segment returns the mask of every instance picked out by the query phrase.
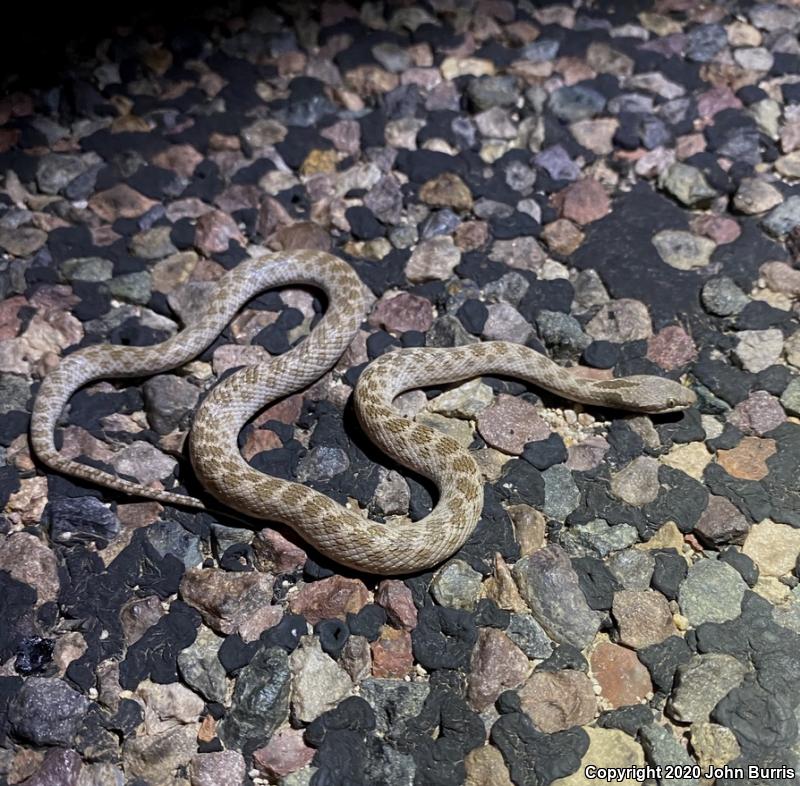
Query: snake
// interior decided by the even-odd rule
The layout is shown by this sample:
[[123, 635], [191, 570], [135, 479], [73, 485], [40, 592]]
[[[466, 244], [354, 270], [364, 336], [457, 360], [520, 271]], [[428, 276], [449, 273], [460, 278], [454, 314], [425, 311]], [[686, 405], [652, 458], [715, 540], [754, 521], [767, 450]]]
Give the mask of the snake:
[[324, 556], [355, 570], [384, 576], [417, 573], [442, 563], [466, 543], [480, 518], [483, 505], [483, 481], [477, 462], [465, 447], [448, 435], [401, 413], [393, 403], [399, 394], [413, 389], [450, 384], [486, 375], [516, 378], [575, 402], [646, 413], [674, 412], [692, 406], [696, 395], [677, 381], [647, 374], [593, 381], [579, 376], [529, 346], [498, 339], [451, 347], [398, 348], [377, 357], [361, 373], [354, 388], [354, 407], [360, 427], [377, 446], [398, 463], [434, 482], [440, 495], [430, 513], [417, 521], [372, 520], [356, 506], [350, 508], [303, 484], [268, 475], [252, 467], [241, 454], [237, 438], [248, 421], [270, 404], [307, 387], [333, 368], [358, 333], [366, 312], [365, 289], [354, 268], [331, 253], [307, 249], [267, 253], [246, 259], [220, 277], [201, 314], [167, 340], [148, 346], [94, 344], [67, 354], [42, 381], [33, 406], [30, 430], [32, 447], [38, 459], [53, 470], [127, 494], [191, 508], [208, 508], [200, 498], [137, 483], [61, 455], [55, 444], [55, 431], [65, 407], [76, 390], [99, 379], [154, 376], [186, 364], [207, 349], [246, 302], [267, 289], [303, 284], [323, 291], [329, 304], [322, 318], [303, 340], [284, 353], [238, 369], [211, 388], [194, 415], [188, 439], [191, 464], [204, 490], [228, 507], [255, 519], [284, 523]]

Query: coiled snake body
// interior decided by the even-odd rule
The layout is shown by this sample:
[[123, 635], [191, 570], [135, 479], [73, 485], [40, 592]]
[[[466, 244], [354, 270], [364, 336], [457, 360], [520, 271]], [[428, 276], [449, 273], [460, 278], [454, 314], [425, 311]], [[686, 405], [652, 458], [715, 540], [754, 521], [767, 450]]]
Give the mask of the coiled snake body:
[[358, 570], [385, 575], [408, 573], [436, 565], [464, 545], [480, 516], [483, 502], [482, 480], [475, 460], [454, 439], [401, 415], [391, 406], [395, 396], [408, 389], [457, 381], [486, 374], [511, 376], [530, 382], [574, 401], [646, 412], [669, 412], [692, 405], [695, 395], [674, 381], [644, 375], [597, 382], [580, 379], [534, 350], [511, 342], [493, 341], [446, 349], [422, 348], [398, 350], [379, 357], [362, 374], [355, 389], [355, 409], [362, 428], [379, 447], [402, 464], [435, 481], [441, 497], [430, 514], [418, 521], [396, 526], [374, 522], [304, 485], [268, 476], [252, 468], [241, 455], [236, 439], [245, 423], [270, 402], [310, 385], [335, 364], [356, 334], [365, 312], [361, 282], [349, 266], [330, 254], [311, 250], [274, 253], [245, 261], [221, 277], [216, 294], [196, 322], [160, 344], [144, 347], [95, 345], [70, 354], [43, 380], [32, 412], [31, 441], [37, 456], [50, 468], [123, 492], [183, 506], [206, 507], [200, 499], [140, 485], [61, 456], [54, 444], [54, 430], [64, 406], [76, 390], [91, 381], [109, 377], [138, 377], [160, 373], [188, 362], [209, 346], [243, 304], [267, 288], [304, 283], [323, 289], [330, 305], [323, 319], [300, 345], [262, 364], [242, 368], [216, 386], [198, 408], [190, 435], [191, 462], [203, 486], [223, 503], [253, 517], [285, 523], [326, 556]]

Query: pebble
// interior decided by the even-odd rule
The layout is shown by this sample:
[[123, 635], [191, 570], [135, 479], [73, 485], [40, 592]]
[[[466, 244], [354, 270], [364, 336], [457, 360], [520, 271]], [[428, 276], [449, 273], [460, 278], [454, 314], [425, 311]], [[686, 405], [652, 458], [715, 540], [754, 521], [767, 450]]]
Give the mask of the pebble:
[[727, 473], [733, 477], [746, 480], [761, 480], [769, 474], [769, 468], [765, 462], [776, 453], [776, 444], [774, 440], [750, 436], [743, 438], [735, 448], [717, 451], [717, 462]]
[[435, 575], [430, 586], [431, 593], [439, 604], [454, 608], [473, 610], [477, 601], [481, 586], [481, 574], [474, 570], [465, 562], [458, 559], [454, 559], [445, 564]]
[[187, 421], [190, 413], [194, 411], [199, 398], [199, 389], [184, 378], [168, 374], [162, 374], [146, 381], [142, 387], [147, 415], [151, 426], [160, 434], [167, 434], [183, 425], [188, 425]]
[[650, 590], [622, 590], [614, 594], [612, 612], [619, 630], [619, 640], [624, 645], [638, 650], [661, 642], [675, 633], [672, 615], [666, 600], [661, 594]]
[[708, 720], [710, 714], [720, 699], [732, 689], [740, 684], [748, 671], [748, 667], [730, 655], [719, 653], [706, 653], [692, 656], [690, 660], [678, 667], [674, 691], [667, 708], [670, 716], [681, 722], [688, 723]]
[[[645, 765], [644, 753], [640, 744], [622, 730], [588, 727], [584, 730], [588, 736], [589, 744], [578, 766], [573, 774], [554, 780], [552, 786], [588, 786], [592, 781], [584, 774], [587, 766], [608, 767], [614, 768], [641, 767]], [[618, 781], [624, 786], [634, 786], [638, 782], [632, 778], [624, 778]]]
[[728, 418], [729, 422], [746, 434], [753, 434], [757, 436], [763, 436], [785, 422], [786, 415], [778, 399], [767, 392], [762, 390], [755, 390], [745, 400], [736, 405]]
[[520, 455], [527, 443], [546, 439], [550, 432], [550, 428], [542, 419], [536, 407], [523, 399], [505, 394], [500, 394], [492, 405], [482, 410], [478, 415], [477, 424], [479, 433], [489, 445], [512, 455]]
[[682, 327], [675, 325], [665, 327], [656, 334], [648, 339], [646, 357], [669, 372], [682, 367], [696, 359], [698, 354], [695, 344], [691, 337]]
[[643, 703], [653, 690], [652, 684], [647, 669], [638, 659], [634, 651], [610, 642], [600, 642], [591, 654], [591, 671], [600, 688], [600, 695], [613, 708]]
[[363, 583], [357, 579], [350, 579], [336, 575], [304, 586], [290, 598], [289, 608], [292, 613], [303, 615], [310, 624], [314, 625], [321, 620], [334, 618], [344, 620], [347, 613], [356, 613], [369, 602], [369, 594]]
[[461, 211], [468, 211], [472, 208], [473, 202], [472, 194], [466, 184], [457, 174], [447, 172], [425, 182], [420, 189], [419, 196], [424, 203], [434, 207], [449, 207]]
[[610, 212], [611, 208], [610, 200], [603, 186], [594, 179], [584, 178], [572, 183], [554, 197], [553, 201], [559, 212], [561, 217], [569, 220], [581, 226], [597, 221]]
[[659, 178], [659, 187], [667, 192], [687, 207], [694, 208], [707, 207], [718, 195], [716, 190], [711, 187], [703, 173], [695, 167], [679, 162], [675, 162], [662, 172]]
[[550, 111], [561, 121], [569, 123], [594, 117], [602, 113], [606, 103], [605, 97], [599, 92], [588, 86], [578, 84], [558, 88], [551, 95], [548, 103]]
[[732, 279], [723, 276], [710, 279], [702, 288], [701, 297], [704, 308], [710, 313], [719, 316], [730, 316], [739, 313], [748, 303], [749, 299], [735, 283]]
[[779, 190], [773, 185], [761, 178], [743, 178], [733, 198], [733, 205], [738, 211], [747, 215], [756, 215], [768, 211], [782, 203], [783, 198]]
[[709, 495], [708, 504], [698, 520], [693, 531], [700, 539], [704, 543], [714, 548], [733, 543], [742, 544], [750, 529], [750, 524], [740, 511], [725, 497]]
[[[273, 590], [274, 576], [253, 572], [229, 572], [215, 568], [194, 568], [186, 572], [180, 582], [180, 593], [185, 602], [195, 607], [201, 614], [205, 623], [219, 634], [226, 635], [239, 631], [256, 617], [260, 619], [266, 609], [270, 607]], [[270, 623], [267, 627], [277, 623], [282, 615], [282, 610], [277, 607], [272, 609], [267, 618]], [[260, 630], [253, 637], [258, 638]]]
[[708, 622], [722, 622], [738, 617], [741, 612], [741, 602], [747, 587], [738, 572], [731, 566], [717, 560], [702, 559], [690, 566], [688, 574], [679, 591], [679, 602], [681, 611], [693, 627]]
[[335, 706], [352, 691], [352, 683], [349, 676], [337, 663], [321, 650], [319, 640], [312, 636], [302, 636], [300, 646], [290, 657], [290, 665], [292, 676], [291, 704], [293, 717], [304, 723], [309, 723]]
[[75, 738], [82, 720], [89, 707], [89, 701], [63, 681], [52, 677], [29, 677], [25, 681], [8, 709], [8, 719], [17, 736], [36, 745], [56, 745], [69, 748], [74, 744]]
[[237, 751], [228, 751], [200, 753], [192, 757], [189, 766], [188, 773], [191, 786], [241, 786], [245, 783], [246, 771], [246, 765], [244, 757]]
[[488, 316], [482, 334], [485, 339], [492, 340], [510, 341], [514, 343], [525, 344], [533, 335], [533, 329], [518, 310], [506, 303], [498, 303], [487, 306]]
[[800, 196], [795, 195], [789, 197], [781, 204], [773, 208], [762, 221], [763, 227], [773, 236], [779, 237], [787, 234], [800, 225]]
[[494, 628], [481, 628], [471, 657], [467, 696], [470, 704], [475, 710], [480, 712], [490, 707], [504, 690], [516, 688], [522, 684], [528, 676], [531, 668], [526, 654], [503, 632]]
[[[304, 743], [302, 730], [289, 728], [278, 731], [265, 746], [253, 752], [253, 761], [259, 771], [271, 778], [281, 778], [299, 770], [311, 763], [315, 750]], [[244, 775], [244, 761], [242, 758], [242, 773], [239, 777], [239, 782], [243, 781]], [[219, 754], [204, 754], [208, 755], [221, 755]], [[220, 752], [227, 754], [232, 752]], [[234, 764], [239, 765], [237, 760]]]
[[751, 527], [744, 542], [742, 550], [744, 554], [754, 561], [762, 575], [780, 578], [789, 574], [794, 570], [800, 553], [800, 530], [788, 525], [765, 519]]
[[379, 678], [402, 678], [408, 675], [412, 670], [414, 662], [411, 637], [408, 631], [395, 629], [385, 624], [381, 629], [379, 638], [371, 644], [372, 664], [372, 675]]
[[448, 278], [461, 258], [461, 253], [449, 236], [439, 236], [420, 242], [411, 255], [405, 269], [405, 274], [409, 281], [416, 283], [433, 280], [444, 280]]
[[780, 329], [775, 328], [763, 330], [743, 330], [737, 334], [738, 340], [735, 350], [735, 356], [744, 369], [753, 373], [758, 373], [777, 363], [782, 353], [784, 343], [783, 334]]
[[530, 716], [537, 728], [548, 734], [587, 724], [593, 719], [596, 713], [596, 700], [591, 681], [587, 675], [579, 671], [571, 670], [561, 671], [535, 671], [518, 692], [523, 711]]
[[678, 270], [691, 270], [696, 268], [705, 267], [709, 264], [716, 245], [712, 240], [681, 230], [662, 230], [653, 236], [653, 244], [663, 262]]
[[599, 618], [588, 606], [579, 586], [578, 577], [573, 569], [565, 552], [557, 545], [551, 545], [537, 551], [515, 563], [512, 573], [521, 594], [548, 635], [556, 641], [570, 644], [576, 647], [583, 648], [591, 642], [599, 626]]
[[623, 469], [612, 476], [610, 489], [613, 495], [630, 505], [640, 507], [654, 501], [658, 495], [660, 488], [658, 473], [659, 464], [657, 460], [646, 456], [640, 456], [634, 460]]
[[586, 333], [595, 340], [603, 340], [615, 343], [621, 343], [649, 338], [652, 333], [652, 326], [649, 312], [646, 306], [640, 301], [631, 299], [620, 299], [602, 305], [585, 327]]

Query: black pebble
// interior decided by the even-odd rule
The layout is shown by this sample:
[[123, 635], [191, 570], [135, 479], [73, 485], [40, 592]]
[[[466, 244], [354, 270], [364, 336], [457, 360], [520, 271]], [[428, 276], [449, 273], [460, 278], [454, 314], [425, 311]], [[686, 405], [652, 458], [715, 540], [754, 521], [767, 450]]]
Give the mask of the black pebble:
[[653, 711], [645, 705], [630, 705], [602, 713], [597, 720], [597, 725], [603, 728], [621, 730], [633, 737], [637, 735], [639, 729], [653, 722]]
[[17, 650], [14, 666], [15, 670], [18, 674], [25, 675], [33, 674], [42, 671], [51, 661], [55, 640], [34, 636], [22, 639]]
[[618, 361], [620, 356], [618, 345], [609, 341], [601, 340], [596, 340], [587, 346], [582, 355], [583, 361], [589, 366], [600, 369], [606, 369], [613, 368]]
[[381, 628], [386, 622], [387, 618], [385, 610], [381, 607], [375, 604], [366, 604], [357, 614], [347, 613], [347, 626], [352, 634], [363, 636], [370, 641], [374, 641], [378, 638]]
[[379, 330], [367, 337], [366, 346], [369, 359], [373, 360], [391, 349], [395, 348], [400, 346], [400, 342], [393, 336], [383, 330]]
[[687, 575], [688, 567], [684, 558], [673, 549], [658, 552], [654, 554], [655, 564], [651, 582], [651, 587], [664, 595], [669, 600], [677, 600], [678, 592], [680, 585]]
[[318, 622], [314, 629], [315, 633], [319, 638], [322, 650], [334, 659], [338, 658], [344, 647], [350, 635], [347, 624], [337, 619], [326, 619]]
[[510, 622], [510, 612], [497, 606], [494, 601], [488, 598], [482, 598], [478, 602], [475, 612], [475, 624], [480, 627], [490, 627], [505, 630], [508, 626]]
[[578, 576], [579, 585], [590, 608], [605, 611], [611, 608], [615, 591], [621, 589], [619, 583], [602, 560], [589, 556], [572, 558], [572, 564]]
[[426, 345], [425, 334], [420, 331], [414, 330], [409, 330], [401, 334], [400, 339], [401, 346], [408, 348], [413, 347], [423, 347]]
[[668, 695], [672, 689], [675, 673], [679, 665], [689, 661], [692, 654], [687, 641], [678, 636], [671, 636], [663, 641], [642, 649], [637, 652], [640, 661], [646, 666], [650, 674], [653, 685], [658, 693]]
[[719, 554], [719, 560], [728, 564], [735, 568], [739, 573], [747, 584], [752, 588], [757, 583], [759, 575], [759, 571], [752, 559], [745, 554], [733, 548], [729, 548]]
[[554, 465], [562, 463], [567, 460], [568, 455], [566, 447], [561, 437], [557, 433], [553, 433], [543, 440], [526, 443], [523, 450], [522, 458], [538, 470], [543, 471]]
[[348, 208], [345, 212], [345, 216], [350, 225], [352, 235], [357, 238], [363, 240], [371, 240], [384, 235], [385, 231], [384, 227], [375, 217], [371, 210], [363, 206], [355, 206]]
[[482, 332], [488, 317], [488, 310], [484, 303], [476, 299], [469, 299], [463, 303], [456, 313], [457, 317], [467, 331], [474, 335], [480, 335]]
[[542, 671], [553, 672], [568, 669], [585, 672], [588, 672], [588, 664], [580, 650], [573, 646], [565, 643], [557, 646], [549, 657], [536, 666], [535, 671]]

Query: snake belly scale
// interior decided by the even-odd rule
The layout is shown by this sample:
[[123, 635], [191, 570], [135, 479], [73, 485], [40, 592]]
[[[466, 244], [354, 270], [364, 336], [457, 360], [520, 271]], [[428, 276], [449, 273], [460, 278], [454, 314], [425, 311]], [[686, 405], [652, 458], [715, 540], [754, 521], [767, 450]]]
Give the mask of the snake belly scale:
[[285, 523], [327, 557], [357, 570], [384, 575], [404, 574], [432, 567], [458, 550], [470, 536], [481, 514], [484, 488], [475, 459], [452, 438], [401, 415], [391, 404], [397, 395], [413, 388], [450, 383], [486, 374], [512, 376], [578, 402], [652, 413], [674, 411], [691, 406], [695, 395], [677, 382], [652, 376], [638, 376], [602, 381], [583, 380], [530, 348], [498, 340], [452, 348], [417, 348], [394, 351], [379, 357], [362, 372], [354, 392], [358, 422], [374, 443], [400, 463], [436, 482], [440, 496], [432, 512], [418, 521], [397, 525], [375, 522], [304, 485], [266, 475], [252, 468], [241, 455], [237, 440], [241, 429], [256, 413], [275, 400], [307, 387], [335, 365], [357, 332], [365, 310], [361, 280], [346, 263], [322, 251], [302, 250], [272, 253], [247, 260], [221, 277], [204, 313], [190, 325], [160, 344], [144, 347], [96, 345], [71, 353], [43, 380], [32, 412], [31, 439], [36, 455], [52, 469], [129, 494], [204, 509], [202, 500], [134, 483], [62, 456], [55, 447], [54, 432], [64, 407], [75, 390], [100, 378], [139, 377], [162, 373], [190, 361], [213, 342], [233, 316], [249, 299], [269, 288], [303, 283], [323, 289], [329, 301], [327, 313], [302, 343], [270, 361], [240, 369], [213, 388], [196, 413], [189, 440], [191, 462], [203, 487], [222, 503], [252, 517]]

